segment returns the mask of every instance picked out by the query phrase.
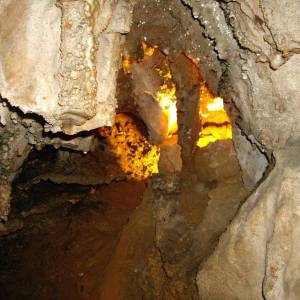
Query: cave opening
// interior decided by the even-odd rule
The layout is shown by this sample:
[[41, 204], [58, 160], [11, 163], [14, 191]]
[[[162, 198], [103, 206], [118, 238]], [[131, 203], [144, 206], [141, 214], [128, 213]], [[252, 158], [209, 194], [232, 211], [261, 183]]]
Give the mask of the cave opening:
[[[244, 121], [228, 92], [226, 65], [218, 55], [212, 40], [208, 38], [187, 5], [177, 1], [141, 1], [134, 6], [131, 30], [126, 37], [116, 73], [116, 101], [111, 122], [106, 125], [73, 133], [73, 126], [82, 126], [81, 105], [63, 113], [62, 132], [49, 125], [39, 124], [16, 109], [15, 115], [9, 122], [25, 127], [24, 135], [31, 141], [23, 160], [15, 169], [8, 220], [0, 224], [0, 257], [4, 258], [0, 263], [0, 299], [112, 299], [199, 299], [196, 281], [199, 268], [218, 245], [220, 236], [224, 233], [244, 202], [260, 183], [269, 164], [268, 153], [252, 136], [241, 129]], [[103, 74], [103, 83], [113, 75]], [[109, 32], [102, 42], [107, 42], [111, 37]], [[105, 114], [114, 104], [108, 103]], [[88, 75], [95, 76], [93, 69]], [[71, 22], [65, 26], [72, 28]]]

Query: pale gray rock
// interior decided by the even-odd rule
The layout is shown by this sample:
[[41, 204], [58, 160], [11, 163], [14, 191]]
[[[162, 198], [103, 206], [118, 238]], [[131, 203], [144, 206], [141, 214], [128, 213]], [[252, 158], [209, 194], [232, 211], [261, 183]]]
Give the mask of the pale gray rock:
[[246, 185], [249, 191], [258, 183], [267, 165], [266, 157], [275, 156], [275, 166], [273, 170], [261, 184], [245, 202], [221, 239], [215, 251], [205, 263], [200, 266], [197, 281], [200, 299], [299, 299], [298, 257], [299, 246], [295, 236], [298, 231], [299, 173], [298, 148], [294, 146], [299, 144], [300, 133], [299, 128], [299, 45], [300, 37], [299, 24], [300, 16], [299, 1], [269, 1], [265, 0], [255, 1], [250, 0], [242, 1], [218, 1], [208, 0], [204, 1], [184, 0], [192, 9], [194, 16], [203, 27], [206, 35], [214, 41], [216, 50], [225, 63], [225, 71], [221, 80], [220, 94], [226, 100], [234, 105], [233, 122], [237, 122], [242, 135], [235, 133], [234, 141]]
[[132, 4], [130, 0], [110, 1], [63, 1], [48, 0], [44, 1], [34, 0], [0, 0], [0, 37], [1, 41], [0, 50], [0, 93], [2, 97], [7, 99], [11, 105], [17, 107], [25, 113], [33, 113], [44, 118], [46, 122], [45, 127], [47, 131], [58, 132], [62, 131], [68, 134], [73, 134], [86, 130], [90, 130], [113, 123], [116, 106], [115, 93], [117, 72], [120, 66], [121, 53], [124, 36], [129, 30], [131, 23]]
[[252, 191], [256, 185], [262, 178], [267, 168], [268, 164], [268, 160], [265, 153], [263, 153], [263, 150], [259, 148], [259, 146], [255, 140], [251, 141], [246, 136], [242, 134], [241, 130], [238, 128], [234, 128], [234, 138], [233, 140], [237, 157], [241, 168], [243, 181], [245, 187], [248, 191]]
[[245, 203], [234, 220], [225, 232], [212, 256], [206, 261], [198, 273], [197, 281], [200, 299], [298, 299], [299, 293], [299, 252], [299, 244], [296, 237], [299, 230], [299, 197], [300, 187], [298, 183], [300, 178], [299, 162], [290, 158], [294, 156], [299, 152], [299, 148], [295, 147], [278, 153], [276, 166], [269, 176]]

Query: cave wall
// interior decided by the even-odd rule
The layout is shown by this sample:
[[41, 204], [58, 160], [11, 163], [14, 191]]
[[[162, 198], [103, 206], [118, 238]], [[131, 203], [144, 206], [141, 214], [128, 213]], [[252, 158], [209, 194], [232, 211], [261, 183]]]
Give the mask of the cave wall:
[[190, 57], [199, 68], [204, 79], [210, 83], [210, 88], [216, 93], [223, 70], [222, 66], [214, 50], [213, 42], [205, 37], [203, 28], [199, 25], [198, 21], [192, 18], [190, 10], [183, 6], [180, 0], [173, 1], [169, 0], [161, 1], [137, 1], [134, 6], [133, 15], [134, 24], [126, 38], [125, 45], [125, 54], [131, 57], [135, 57], [141, 53], [137, 53], [137, 47], [142, 41], [151, 45], [158, 45], [163, 54], [167, 55], [169, 60], [176, 59], [177, 56], [183, 53]]
[[[156, 251], [156, 259], [160, 262], [155, 274], [150, 265], [143, 268], [139, 279], [147, 292], [142, 296], [149, 300], [154, 293], [156, 299], [198, 299], [195, 279], [199, 266], [216, 246], [219, 235], [224, 231], [248, 193], [241, 182], [240, 169], [231, 141], [214, 145], [205, 151], [195, 151], [195, 145], [199, 132], [199, 98], [200, 86], [205, 79], [216, 95], [226, 68], [219, 59], [214, 49], [214, 43], [206, 37], [203, 27], [191, 15], [191, 11], [179, 1], [162, 1], [152, 2], [145, 0], [136, 4], [134, 8], [132, 29], [126, 38], [125, 49], [126, 55], [138, 59], [143, 56], [136, 50], [142, 41], [152, 45], [158, 45], [162, 55], [166, 55], [172, 74], [172, 80], [176, 85], [177, 106], [179, 129], [177, 148], [181, 156], [181, 162], [176, 164], [181, 168], [173, 168], [171, 172], [166, 168], [152, 179], [149, 194], [155, 227], [154, 244]], [[160, 82], [153, 82], [155, 67], [147, 63], [148, 59], [143, 59], [143, 64], [132, 68], [133, 88], [133, 96], [137, 102], [143, 100], [145, 104], [150, 95], [145, 95], [145, 90], [156, 91]], [[259, 173], [248, 172], [249, 188], [253, 188], [261, 177], [266, 167], [266, 159], [263, 155], [263, 163]], [[251, 144], [246, 140], [249, 145], [248, 151], [251, 156], [254, 151]], [[144, 119], [147, 126], [151, 121], [158, 127], [157, 121]], [[164, 158], [170, 159], [162, 151], [160, 167]], [[161, 291], [161, 281], [165, 281], [164, 291]], [[145, 262], [154, 259], [145, 255]], [[261, 157], [262, 153], [258, 151], [257, 156]], [[156, 64], [160, 63], [158, 56]]]
[[68, 1], [2, 0], [1, 5], [0, 39], [6, 41], [0, 45], [0, 93], [2, 97], [7, 99], [11, 105], [19, 108], [25, 113], [33, 113], [42, 117], [45, 121], [44, 128], [48, 131], [56, 132], [61, 131], [68, 134], [74, 134], [78, 132], [112, 124], [116, 106], [116, 102], [114, 98], [117, 72], [120, 64], [122, 45], [124, 38], [123, 34], [129, 32], [131, 21], [131, 1]]
[[[154, 238], [156, 249], [161, 257], [162, 268], [168, 280], [176, 286], [177, 298], [186, 295], [193, 298], [196, 292], [200, 299], [296, 299], [299, 294], [298, 256], [300, 244], [296, 241], [299, 228], [299, 164], [298, 160], [300, 127], [298, 121], [299, 99], [300, 39], [300, 3], [294, 0], [284, 1], [275, 0], [220, 1], [212, 0], [144, 1], [136, 2], [133, 19], [137, 22], [126, 43], [126, 54], [133, 55], [141, 39], [152, 44], [159, 44], [162, 52], [174, 61], [183, 52], [194, 61], [213, 91], [223, 96], [233, 120], [235, 133], [234, 142], [246, 187], [253, 192], [235, 215], [241, 200], [228, 197], [232, 191], [245, 195], [245, 191], [235, 190], [235, 182], [223, 182], [221, 189], [224, 198], [218, 199], [211, 193], [211, 207], [204, 219], [208, 222], [223, 217], [224, 210], [217, 211], [211, 208], [218, 201], [232, 200], [232, 209], [226, 216], [226, 220], [208, 233], [203, 232], [203, 223], [199, 224], [196, 213], [194, 223], [183, 206], [194, 199], [182, 199], [187, 190], [177, 176], [158, 178], [152, 184], [153, 200], [149, 210], [153, 209], [156, 234]], [[123, 34], [130, 30], [131, 1], [66, 1], [2, 0], [0, 11], [0, 39], [8, 42], [0, 44], [0, 93], [2, 98], [0, 107], [1, 133], [0, 217], [6, 218], [9, 206], [10, 183], [32, 146], [41, 147], [46, 144], [62, 145], [84, 151], [90, 149], [90, 140], [80, 137], [67, 139], [60, 136], [45, 136], [45, 131], [73, 134], [112, 123], [116, 105], [114, 98], [116, 74], [122, 48]], [[257, 186], [272, 156], [276, 164], [263, 183]], [[219, 236], [224, 230], [219, 243], [207, 246], [212, 236]], [[198, 273], [196, 285], [190, 275]], [[196, 208], [202, 203], [193, 202]], [[197, 182], [195, 189], [202, 189]], [[79, 23], [84, 25], [77, 31]], [[72, 97], [65, 97], [69, 91]], [[208, 242], [204, 245], [204, 235]], [[234, 218], [226, 230], [227, 224]]]
[[[221, 80], [220, 92], [227, 101], [232, 101], [240, 114], [240, 118], [236, 118], [235, 123], [242, 131], [245, 137], [268, 155], [272, 152], [276, 165], [267, 178], [254, 192], [241, 208], [238, 214], [222, 236], [220, 242], [211, 256], [200, 268], [197, 279], [200, 299], [296, 299], [299, 295], [299, 283], [297, 258], [299, 250], [295, 236], [299, 230], [298, 215], [299, 198], [298, 193], [299, 163], [297, 158], [299, 135], [299, 94], [300, 44], [299, 19], [300, 3], [296, 1], [200, 1], [191, 1], [184, 1], [192, 10], [194, 16], [205, 29], [206, 34], [213, 40], [219, 57], [226, 65], [226, 69]], [[237, 138], [235, 144], [240, 160], [246, 161], [248, 155], [239, 151], [243, 148]], [[249, 174], [252, 170], [245, 165]]]
[[[162, 44], [162, 49], [174, 62], [180, 51], [199, 58], [198, 65], [204, 78], [215, 92], [223, 97], [233, 122], [234, 132], [234, 142], [245, 186], [252, 194], [238, 210], [239, 201], [232, 198], [231, 214], [223, 220], [226, 205], [218, 216], [218, 207], [231, 197], [226, 196], [215, 208], [205, 212], [204, 220], [208, 223], [216, 219], [225, 221], [222, 225], [214, 225], [214, 231], [207, 234], [207, 224], [202, 223], [192, 227], [186, 215], [187, 211], [180, 209], [186, 201], [182, 196], [184, 189], [176, 176], [172, 178], [163, 177], [153, 185], [156, 221], [156, 245], [160, 251], [163, 267], [176, 292], [176, 297], [194, 297], [195, 288], [190, 276], [197, 264], [198, 272], [197, 281], [198, 295], [200, 299], [296, 299], [299, 292], [297, 269], [298, 244], [295, 237], [299, 229], [297, 208], [299, 204], [297, 182], [299, 175], [297, 158], [299, 134], [298, 110], [299, 70], [299, 3], [293, 0], [284, 3], [277, 1], [191, 1], [179, 1], [185, 5], [186, 10], [173, 1], [150, 5], [147, 1], [141, 1], [135, 9], [146, 9], [151, 17], [153, 7], [170, 11], [171, 18], [177, 26], [177, 37], [174, 41], [171, 29], [161, 29], [163, 40], [156, 36], [155, 29], [151, 30], [151, 25], [156, 26], [155, 18], [141, 18], [136, 34], [151, 44]], [[217, 236], [223, 232], [220, 242], [209, 247], [210, 238]], [[195, 48], [193, 43], [189, 44], [189, 34], [195, 42], [199, 37], [201, 48]], [[185, 29], [185, 22], [190, 22], [188, 33], [182, 35], [179, 27]], [[172, 23], [164, 13], [160, 23]], [[206, 59], [205, 53], [212, 53], [210, 64]], [[210, 68], [215, 70], [214, 78], [210, 78]], [[190, 8], [194, 19], [189, 18], [187, 12]], [[228, 186], [219, 188], [226, 195]], [[187, 41], [183, 46], [180, 42], [184, 35]], [[211, 208], [217, 200], [211, 199]], [[130, 44], [125, 48], [130, 54]], [[199, 28], [193, 27], [197, 21]], [[207, 235], [207, 244], [203, 244]], [[227, 225], [234, 216], [234, 221]], [[201, 204], [194, 201], [196, 206]]]
[[93, 148], [93, 133], [88, 134], [85, 132], [113, 123], [117, 104], [115, 96], [117, 74], [120, 67], [122, 48], [126, 33], [130, 30], [132, 6], [133, 2], [124, 0], [116, 1], [78, 1], [0, 0], [0, 120], [1, 148], [0, 161], [1, 165], [0, 186], [6, 192], [1, 193], [0, 218], [6, 219], [9, 209], [9, 192], [11, 183], [32, 147], [39, 149], [46, 145], [52, 145], [56, 148], [61, 147], [86, 152]]
[[299, 128], [297, 122], [298, 115], [294, 113], [298, 109], [297, 90], [299, 63], [299, 14], [299, 2], [290, 0], [283, 5], [280, 1], [220, 1], [203, 1], [199, 4], [195, 1], [183, 1], [192, 7], [194, 16], [205, 29], [206, 34], [215, 41], [215, 48], [219, 58], [227, 64], [226, 72], [223, 76], [226, 83], [220, 90], [228, 98], [232, 98], [241, 115], [243, 130], [247, 130], [267, 149], [277, 149], [287, 144], [296, 141], [299, 137]]

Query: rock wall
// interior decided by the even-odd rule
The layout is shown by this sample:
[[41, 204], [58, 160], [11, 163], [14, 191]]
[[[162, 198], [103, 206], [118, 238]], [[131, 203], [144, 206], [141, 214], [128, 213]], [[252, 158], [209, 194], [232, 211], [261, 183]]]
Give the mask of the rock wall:
[[71, 134], [112, 124], [114, 117], [116, 105], [114, 98], [117, 72], [119, 68], [124, 34], [129, 31], [131, 20], [131, 2], [123, 0], [117, 1], [70, 1], [2, 0], [0, 14], [0, 37], [3, 42], [0, 47], [0, 93], [2, 97], [7, 99], [11, 105], [19, 108], [25, 113], [33, 113], [42, 117], [45, 121], [44, 127], [46, 131], [60, 132]]
[[[299, 135], [299, 112], [300, 36], [300, 2], [291, 0], [287, 1], [217, 1], [209, 0], [203, 1], [183, 0], [192, 10], [194, 18], [198, 19], [206, 34], [215, 43], [215, 50], [225, 67], [220, 86], [220, 93], [236, 107], [239, 117], [235, 119], [235, 126], [239, 127], [244, 138], [239, 133], [235, 138], [235, 144], [241, 164], [244, 170], [244, 178], [248, 176], [248, 184], [253, 187], [253, 180], [261, 168], [266, 162], [262, 159], [253, 159], [255, 155], [248, 155], [243, 145], [245, 137], [258, 150], [265, 153], [267, 158], [274, 154], [275, 162], [274, 169], [241, 208], [238, 214], [222, 237], [212, 256], [200, 268], [197, 280], [200, 299], [297, 299], [299, 295], [299, 286], [296, 274], [299, 249], [295, 236], [299, 229], [297, 207], [299, 206], [298, 187], [299, 170], [297, 159]], [[246, 162], [252, 157], [253, 163]]]
[[[300, 2], [293, 0], [282, 1], [276, 0], [218, 0], [137, 1], [135, 8], [136, 26], [126, 47], [127, 53], [136, 52], [136, 46], [142, 39], [161, 46], [162, 52], [174, 60], [182, 51], [200, 67], [201, 73], [212, 89], [224, 97], [235, 129], [234, 142], [246, 187], [254, 191], [235, 215], [239, 205], [246, 193], [236, 180], [220, 181], [220, 185], [206, 189], [208, 208], [202, 210], [199, 200], [204, 188], [190, 172], [183, 181], [178, 175], [153, 180], [153, 211], [155, 215], [155, 245], [160, 257], [164, 274], [168, 280], [175, 299], [193, 299], [198, 290], [199, 299], [298, 299], [300, 294], [298, 271], [300, 246], [297, 240], [299, 228], [299, 164], [298, 160], [300, 131], [299, 118], [300, 30]], [[1, 138], [0, 217], [6, 219], [9, 207], [10, 183], [33, 145], [39, 147], [50, 144], [83, 150], [90, 147], [90, 137], [74, 136], [67, 138], [66, 134], [71, 135], [113, 123], [116, 106], [114, 98], [116, 77], [123, 41], [123, 34], [129, 31], [132, 1], [60, 0], [0, 0], [0, 40], [0, 50]], [[272, 156], [276, 164], [270, 173], [266, 174], [265, 169]], [[190, 99], [179, 92], [182, 103]], [[192, 278], [198, 271], [197, 288]], [[257, 186], [263, 175], [268, 175], [262, 184]], [[219, 243], [215, 244], [216, 239], [225, 230]], [[195, 197], [188, 197], [193, 190]]]
[[[88, 152], [93, 145], [93, 134], [81, 133], [113, 123], [117, 104], [115, 99], [116, 81], [125, 35], [129, 31], [131, 23], [132, 0], [109, 1], [85, 0], [76, 1], [70, 0], [0, 0], [0, 95], [1, 149], [0, 160], [1, 166], [0, 185], [7, 189], [32, 147], [40, 149], [45, 145], [53, 145], [57, 148], [62, 147]], [[0, 217], [6, 218], [9, 204], [9, 193], [7, 192], [0, 197]]]
[[208, 0], [200, 3], [193, 1], [184, 1], [193, 8], [193, 14], [204, 28], [207, 35], [215, 41], [215, 48], [220, 59], [228, 65], [223, 76], [224, 86], [220, 86], [227, 100], [232, 99], [239, 111], [242, 122], [241, 127], [250, 133], [267, 149], [276, 149], [298, 140], [299, 132], [298, 117], [295, 113], [298, 108], [297, 94], [299, 63], [299, 6], [299, 2], [291, 0], [285, 3], [284, 7], [275, 1], [226, 1], [219, 2]]
[[242, 207], [236, 217], [220, 240], [218, 246], [211, 257], [207, 260], [199, 272], [197, 279], [200, 299], [299, 299], [299, 244], [297, 237], [299, 230], [299, 164], [296, 158], [299, 149], [296, 147], [276, 153], [278, 159], [275, 167], [268, 177], [246, 202]]

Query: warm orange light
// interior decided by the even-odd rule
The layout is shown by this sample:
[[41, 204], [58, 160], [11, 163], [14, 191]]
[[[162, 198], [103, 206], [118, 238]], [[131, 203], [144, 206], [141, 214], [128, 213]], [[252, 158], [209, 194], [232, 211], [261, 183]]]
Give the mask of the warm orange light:
[[205, 147], [209, 144], [220, 140], [232, 139], [232, 129], [230, 120], [224, 108], [224, 103], [222, 98], [213, 96], [205, 85], [202, 85], [200, 93], [200, 110], [201, 126], [202, 126], [199, 138], [197, 142], [197, 146], [201, 148]]
[[147, 178], [153, 174], [158, 172], [159, 151], [159, 147], [150, 144], [147, 140], [141, 133], [131, 117], [125, 114], [117, 114], [115, 124], [109, 131], [107, 128], [99, 128], [99, 135], [106, 137], [107, 143], [111, 146], [111, 150], [116, 157], [121, 168], [129, 179], [142, 180]]
[[[169, 67], [167, 62], [163, 70], [156, 68], [163, 81], [155, 95], [151, 94], [152, 97], [156, 99], [163, 112], [168, 119], [168, 137], [170, 137], [178, 131], [177, 121], [176, 92], [176, 87], [172, 80], [172, 75]], [[144, 52], [144, 56], [152, 56], [158, 47], [157, 45], [151, 46], [142, 41], [142, 47]], [[130, 66], [134, 63], [138, 63], [131, 58], [124, 56], [122, 65], [124, 73], [129, 74], [130, 72]], [[151, 92], [145, 91], [146, 94]]]
[[142, 46], [144, 54], [144, 55], [148, 56], [152, 56], [154, 53], [156, 48], [157, 50], [158, 46], [156, 45], [152, 46], [147, 44], [144, 42], [142, 42]]
[[123, 57], [122, 66], [123, 72], [126, 74], [130, 74], [131, 72], [130, 67], [135, 61], [135, 60], [127, 56], [125, 56]]
[[176, 94], [176, 87], [174, 83], [172, 81], [172, 76], [170, 70], [168, 66], [166, 66], [166, 70], [165, 72], [161, 70], [157, 69], [161, 77], [163, 77], [163, 83], [160, 87], [156, 94], [156, 100], [157, 100], [165, 115], [167, 116], [168, 120], [168, 137], [170, 137], [178, 131], [177, 119]]
[[[168, 119], [168, 123], [167, 136], [170, 137], [178, 131], [177, 121], [176, 92], [176, 87], [172, 80], [172, 75], [168, 64], [166, 64], [163, 70], [158, 68], [156, 69], [161, 77], [163, 82], [160, 86], [155, 95], [151, 94], [152, 97], [156, 99], [163, 112]], [[152, 56], [158, 47], [157, 45], [152, 46], [142, 41], [142, 48], [144, 52], [144, 56]], [[130, 66], [134, 63], [139, 63], [126, 56], [123, 56], [123, 69], [124, 73], [129, 74], [130, 72]], [[150, 92], [146, 91], [145, 92], [150, 94]]]
[[[178, 131], [177, 121], [176, 92], [176, 87], [172, 80], [172, 75], [169, 67], [166, 63], [164, 71], [158, 68], [156, 69], [163, 80], [163, 82], [156, 93], [156, 95], [151, 95], [158, 101], [159, 105], [168, 119], [168, 137], [170, 137]], [[158, 47], [157, 45], [151, 46], [142, 41], [142, 46], [144, 53], [144, 55], [148, 56], [152, 56]]]

